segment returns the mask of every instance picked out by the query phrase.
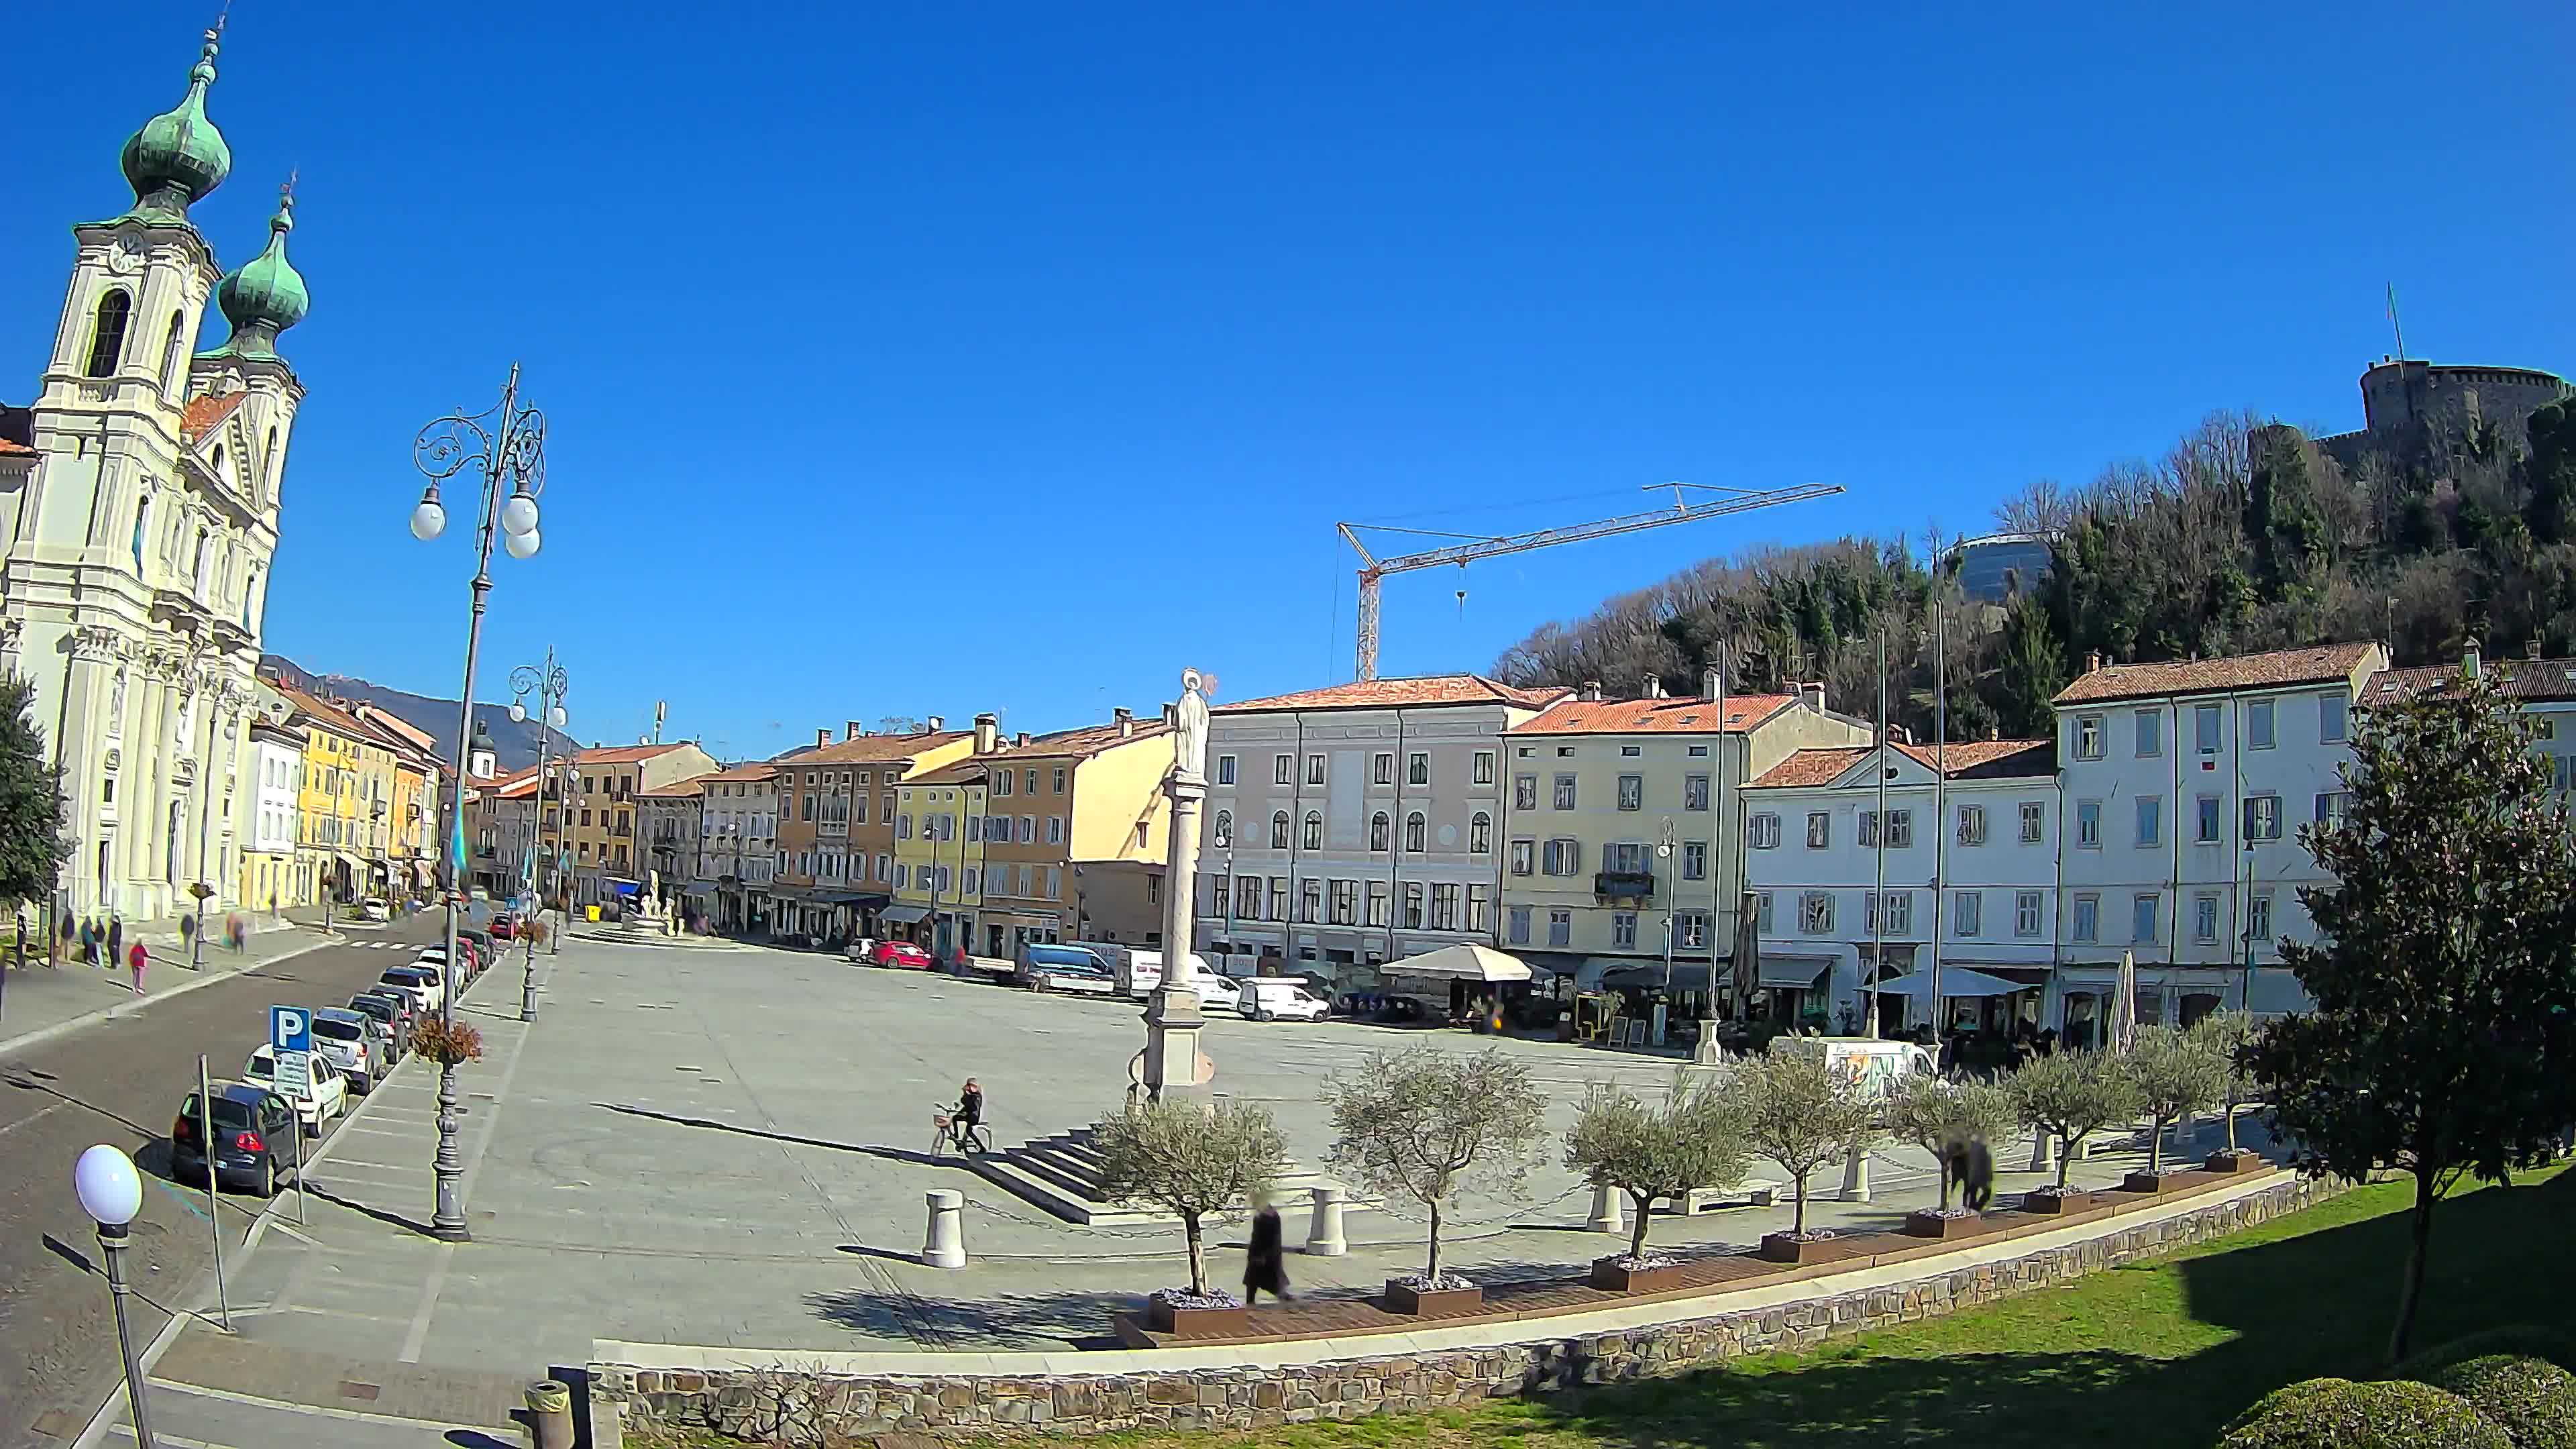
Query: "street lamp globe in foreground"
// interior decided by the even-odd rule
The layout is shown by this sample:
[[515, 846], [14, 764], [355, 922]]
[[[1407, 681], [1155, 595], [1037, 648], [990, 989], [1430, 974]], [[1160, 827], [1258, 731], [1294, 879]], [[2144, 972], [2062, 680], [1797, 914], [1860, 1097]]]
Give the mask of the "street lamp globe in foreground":
[[537, 531], [531, 529], [524, 532], [513, 532], [506, 534], [504, 542], [506, 550], [512, 558], [524, 560], [533, 556], [539, 551], [541, 539]]
[[100, 1226], [123, 1229], [138, 1215], [142, 1201], [141, 1179], [130, 1157], [115, 1146], [100, 1144], [85, 1150], [75, 1164], [75, 1187], [84, 1210]]
[[434, 540], [442, 534], [445, 524], [445, 512], [433, 485], [425, 494], [410, 515], [410, 528], [415, 538], [424, 542]]

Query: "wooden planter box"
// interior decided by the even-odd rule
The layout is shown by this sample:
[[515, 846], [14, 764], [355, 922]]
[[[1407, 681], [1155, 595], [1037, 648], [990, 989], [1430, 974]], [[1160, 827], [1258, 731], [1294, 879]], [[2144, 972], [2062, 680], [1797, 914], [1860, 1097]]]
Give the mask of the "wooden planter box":
[[1957, 1240], [1975, 1237], [1990, 1231], [1990, 1226], [1982, 1214], [1963, 1217], [1945, 1217], [1931, 1210], [1920, 1210], [1908, 1214], [1903, 1229], [1905, 1235], [1928, 1239]]
[[1595, 1290], [1623, 1293], [1649, 1293], [1686, 1287], [1683, 1265], [1675, 1264], [1635, 1270], [1620, 1265], [1615, 1256], [1594, 1259], [1590, 1264], [1588, 1282]]
[[1147, 1299], [1147, 1322], [1154, 1331], [1181, 1338], [1208, 1338], [1246, 1336], [1251, 1332], [1250, 1308], [1242, 1306], [1219, 1308], [1175, 1308], [1158, 1295]]
[[1391, 1279], [1385, 1282], [1383, 1302], [1390, 1313], [1414, 1315], [1443, 1315], [1473, 1311], [1483, 1306], [1482, 1290], [1479, 1286], [1434, 1290], [1420, 1290], [1400, 1280]]
[[2259, 1153], [2244, 1148], [2231, 1153], [2224, 1150], [2211, 1155], [2204, 1164], [2204, 1171], [2237, 1175], [2265, 1171], [2273, 1165]]
[[2186, 1169], [2167, 1168], [2157, 1172], [2137, 1171], [2125, 1175], [2121, 1185], [2123, 1191], [2138, 1193], [2162, 1193], [2183, 1186]]
[[2035, 1192], [2025, 1193], [2021, 1200], [2021, 1210], [2032, 1214], [2057, 1215], [2087, 1211], [2093, 1206], [2090, 1192], [2071, 1191], [2063, 1195], [2054, 1195]]
[[1788, 1264], [1803, 1264], [1823, 1261], [1834, 1240], [1830, 1239], [1799, 1241], [1784, 1233], [1774, 1233], [1763, 1236], [1757, 1254], [1766, 1261]]

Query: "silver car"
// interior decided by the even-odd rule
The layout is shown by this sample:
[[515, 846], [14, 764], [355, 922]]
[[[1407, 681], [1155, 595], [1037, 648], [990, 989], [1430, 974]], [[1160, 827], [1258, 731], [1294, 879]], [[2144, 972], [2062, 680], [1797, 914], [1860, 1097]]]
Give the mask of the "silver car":
[[363, 1013], [345, 1008], [322, 1008], [312, 1012], [311, 1027], [313, 1047], [347, 1078], [350, 1089], [364, 1095], [390, 1070], [391, 1047], [382, 1023]]

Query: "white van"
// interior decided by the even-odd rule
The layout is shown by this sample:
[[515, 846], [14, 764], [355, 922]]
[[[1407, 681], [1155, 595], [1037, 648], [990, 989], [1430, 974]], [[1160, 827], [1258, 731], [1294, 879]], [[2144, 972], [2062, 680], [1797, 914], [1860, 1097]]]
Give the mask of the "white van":
[[1900, 1078], [1910, 1075], [1937, 1075], [1936, 1062], [1928, 1049], [1911, 1042], [1861, 1037], [1808, 1037], [1784, 1036], [1773, 1039], [1768, 1049], [1774, 1054], [1798, 1054], [1821, 1055], [1827, 1063], [1861, 1082], [1865, 1095], [1879, 1099], [1891, 1093]]
[[[1109, 956], [1118, 977], [1119, 990], [1124, 994], [1140, 999], [1149, 995], [1161, 985], [1165, 967], [1164, 953], [1160, 950], [1118, 946], [1114, 944], [1083, 943]], [[1216, 976], [1203, 957], [1194, 952], [1188, 956], [1185, 977], [1193, 985]]]
[[1242, 989], [1237, 1009], [1249, 1021], [1315, 1021], [1324, 1019], [1330, 1012], [1329, 1000], [1317, 994], [1300, 978], [1252, 978], [1239, 982]]

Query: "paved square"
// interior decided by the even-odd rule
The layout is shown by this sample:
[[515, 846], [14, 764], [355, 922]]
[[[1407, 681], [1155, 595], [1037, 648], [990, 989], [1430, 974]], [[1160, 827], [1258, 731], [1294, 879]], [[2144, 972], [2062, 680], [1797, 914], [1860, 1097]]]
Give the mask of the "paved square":
[[[306, 1226], [270, 1233], [233, 1286], [246, 1338], [292, 1351], [519, 1375], [585, 1361], [593, 1338], [773, 1349], [1060, 1348], [1101, 1338], [1109, 1309], [1187, 1277], [1174, 1227], [1072, 1228], [959, 1165], [926, 1159], [931, 1115], [969, 1074], [982, 1080], [997, 1145], [1081, 1127], [1117, 1107], [1142, 1031], [1137, 1003], [1031, 994], [964, 980], [854, 966], [829, 956], [755, 949], [612, 945], [576, 940], [540, 965], [544, 1014], [531, 1030], [516, 1021], [516, 965], [494, 972], [470, 996], [466, 1015], [486, 1032], [487, 1058], [463, 1074], [471, 1245], [428, 1241], [433, 1074], [407, 1066], [371, 1100], [318, 1166]], [[1498, 1049], [1524, 1059], [1555, 1098], [1550, 1125], [1562, 1131], [1588, 1083], [1614, 1079], [1659, 1094], [1677, 1064], [1588, 1048], [1346, 1024], [1254, 1024], [1221, 1018], [1206, 1033], [1218, 1093], [1270, 1104], [1302, 1165], [1321, 1167], [1330, 1137], [1316, 1087], [1381, 1048]], [[1460, 1268], [1499, 1277], [1575, 1266], [1612, 1244], [1582, 1229], [1591, 1196], [1547, 1144], [1509, 1199], [1471, 1202], [1450, 1216], [1446, 1256]], [[1352, 1213], [1349, 1257], [1290, 1259], [1300, 1291], [1364, 1291], [1421, 1264], [1423, 1220], [1408, 1204]], [[1883, 1224], [1930, 1197], [1929, 1161], [1911, 1149], [1876, 1154], [1873, 1204], [1817, 1204], [1817, 1221]], [[918, 1266], [925, 1190], [963, 1191], [970, 1267], [946, 1273]], [[1659, 1221], [1657, 1242], [1746, 1244], [1787, 1219], [1786, 1206]], [[2078, 1170], [2087, 1181], [2117, 1177], [2138, 1155], [2102, 1152]], [[1218, 1249], [1212, 1271], [1230, 1278], [1240, 1259]], [[1303, 1241], [1304, 1213], [1290, 1212], [1291, 1243]], [[1836, 1171], [1813, 1184], [1820, 1197], [1840, 1187]]]

